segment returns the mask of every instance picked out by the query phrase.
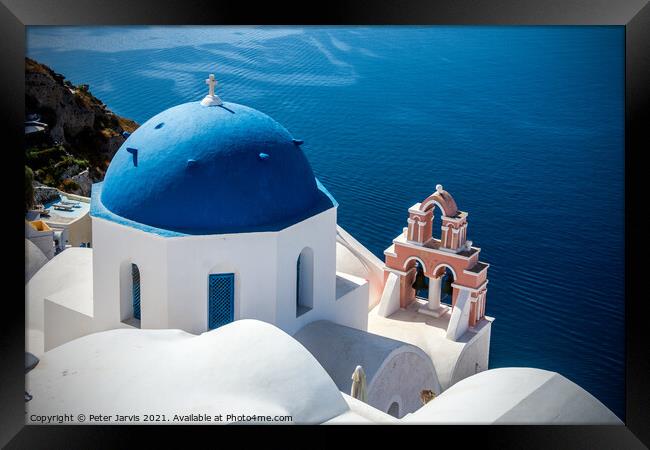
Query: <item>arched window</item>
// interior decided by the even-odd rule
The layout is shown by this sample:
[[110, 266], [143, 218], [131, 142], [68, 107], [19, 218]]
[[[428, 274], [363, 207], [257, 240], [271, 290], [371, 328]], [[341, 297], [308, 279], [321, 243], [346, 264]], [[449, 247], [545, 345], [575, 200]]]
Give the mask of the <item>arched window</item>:
[[140, 320], [141, 318], [141, 300], [140, 277], [140, 272], [138, 266], [135, 264], [131, 264], [132, 288], [132, 294], [133, 316], [135, 319]]
[[450, 305], [452, 304], [453, 290], [452, 284], [455, 282], [453, 274], [449, 267], [445, 267], [445, 271], [442, 277], [441, 286], [441, 294], [440, 298], [441, 302]]
[[296, 267], [296, 317], [300, 316], [311, 310], [313, 307], [313, 252], [311, 248], [305, 247], [297, 258]]
[[427, 299], [429, 295], [429, 277], [424, 275], [424, 269], [422, 265], [419, 260], [415, 260], [416, 274], [414, 281], [412, 284], [413, 289], [415, 289], [415, 296], [420, 298]]
[[433, 206], [432, 211], [432, 221], [431, 219], [432, 227], [432, 237], [437, 240], [440, 240], [444, 247], [444, 242], [442, 242], [444, 236], [443, 235], [442, 228], [443, 224], [442, 219], [443, 213], [440, 207]]
[[397, 402], [393, 402], [388, 409], [387, 413], [392, 416], [396, 418], [399, 418], [399, 405]]

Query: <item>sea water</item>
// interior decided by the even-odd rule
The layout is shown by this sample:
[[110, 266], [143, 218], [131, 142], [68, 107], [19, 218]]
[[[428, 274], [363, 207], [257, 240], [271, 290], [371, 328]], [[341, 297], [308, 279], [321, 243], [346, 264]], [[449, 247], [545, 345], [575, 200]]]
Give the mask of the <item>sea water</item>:
[[553, 370], [578, 383], [624, 419], [624, 27], [417, 27], [379, 26], [375, 27], [28, 27], [28, 55], [60, 72], [75, 84], [88, 83], [92, 92], [115, 112], [141, 123], [162, 110], [183, 102], [200, 100], [208, 91], [204, 81], [209, 73], [217, 75], [217, 94], [227, 101], [245, 104], [269, 114], [306, 143], [302, 146], [316, 174], [339, 202], [338, 223], [379, 257], [406, 225], [407, 208], [431, 194], [439, 182], [454, 196], [461, 210], [469, 212], [468, 238], [481, 248], [481, 260], [490, 263], [486, 313], [494, 318], [489, 367], [526, 366]]

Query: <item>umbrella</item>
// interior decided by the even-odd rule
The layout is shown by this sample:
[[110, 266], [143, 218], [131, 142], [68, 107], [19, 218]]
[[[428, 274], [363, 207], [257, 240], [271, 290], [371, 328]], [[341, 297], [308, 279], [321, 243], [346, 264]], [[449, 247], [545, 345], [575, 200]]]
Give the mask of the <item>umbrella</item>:
[[351, 396], [364, 402], [366, 402], [367, 397], [366, 394], [366, 376], [362, 366], [358, 365], [355, 369], [352, 375], [351, 379], [353, 380], [351, 390]]

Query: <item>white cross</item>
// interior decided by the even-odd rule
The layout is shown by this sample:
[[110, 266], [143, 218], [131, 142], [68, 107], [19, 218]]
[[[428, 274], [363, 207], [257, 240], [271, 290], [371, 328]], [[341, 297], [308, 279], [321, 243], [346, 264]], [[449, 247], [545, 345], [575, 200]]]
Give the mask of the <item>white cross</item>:
[[219, 106], [223, 104], [223, 103], [219, 97], [215, 95], [215, 87], [217, 83], [214, 74], [209, 74], [209, 78], [204, 81], [209, 87], [209, 94], [204, 97], [200, 104], [204, 106]]
[[214, 74], [209, 74], [209, 78], [205, 80], [205, 84], [209, 85], [209, 95], [210, 97], [214, 97], [215, 91], [215, 87], [217, 83]]

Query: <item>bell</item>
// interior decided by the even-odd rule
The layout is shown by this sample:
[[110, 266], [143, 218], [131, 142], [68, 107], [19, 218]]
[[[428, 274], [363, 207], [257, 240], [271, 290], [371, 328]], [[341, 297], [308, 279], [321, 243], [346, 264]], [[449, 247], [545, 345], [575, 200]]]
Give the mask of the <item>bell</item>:
[[445, 280], [442, 286], [442, 290], [443, 294], [450, 295], [452, 295], [453, 289], [452, 284], [454, 281], [452, 274], [448, 274], [445, 278]]
[[413, 284], [412, 283], [412, 288], [416, 290], [416, 292], [422, 290], [427, 289], [428, 287], [426, 283], [425, 278], [423, 271], [420, 268], [417, 272], [415, 280]]

